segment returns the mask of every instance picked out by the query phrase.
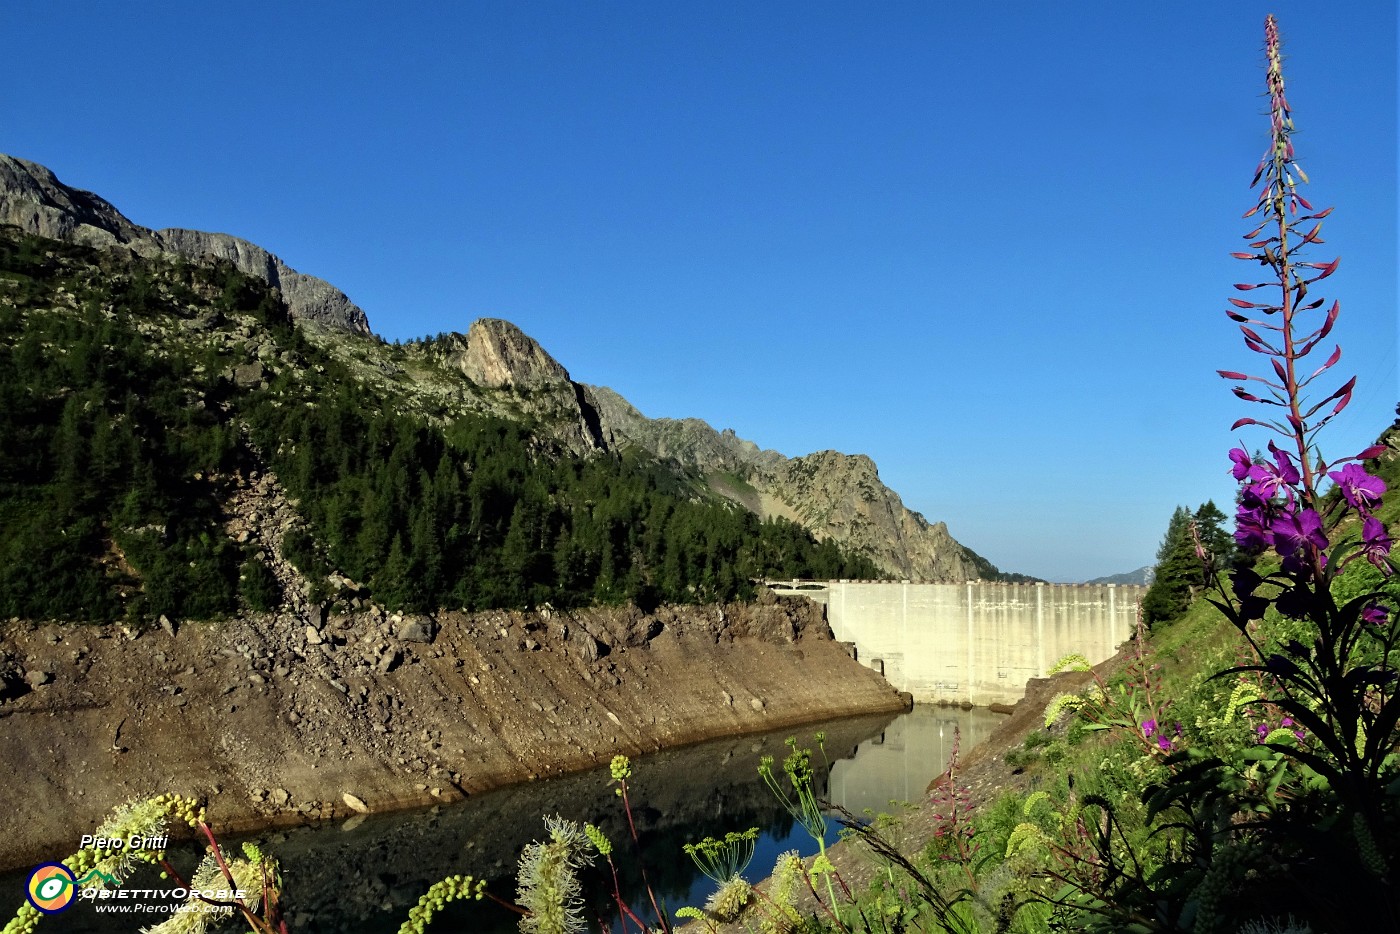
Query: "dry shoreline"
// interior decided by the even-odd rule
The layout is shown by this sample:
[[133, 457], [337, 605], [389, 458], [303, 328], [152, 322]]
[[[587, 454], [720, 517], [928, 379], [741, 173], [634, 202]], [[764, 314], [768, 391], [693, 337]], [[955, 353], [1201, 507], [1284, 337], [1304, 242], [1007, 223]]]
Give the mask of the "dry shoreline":
[[769, 599], [759, 604], [661, 608], [651, 615], [630, 607], [572, 611], [453, 613], [403, 618], [376, 611], [312, 621], [287, 612], [137, 632], [122, 627], [11, 623], [2, 633], [0, 667], [7, 688], [0, 704], [0, 759], [12, 768], [11, 806], [0, 815], [0, 871], [71, 853], [114, 806], [131, 797], [170, 791], [202, 798], [217, 831], [242, 831], [349, 816], [351, 796], [375, 812], [448, 802], [492, 788], [595, 767], [619, 753], [634, 755], [720, 737], [775, 730], [826, 719], [903, 709], [905, 700], [831, 638], [819, 608], [805, 602]]

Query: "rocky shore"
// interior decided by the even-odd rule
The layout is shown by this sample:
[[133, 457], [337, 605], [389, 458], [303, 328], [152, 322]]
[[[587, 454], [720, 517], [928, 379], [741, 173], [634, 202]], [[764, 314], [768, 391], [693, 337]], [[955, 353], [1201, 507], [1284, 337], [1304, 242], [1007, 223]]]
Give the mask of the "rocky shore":
[[240, 830], [452, 801], [483, 790], [592, 767], [619, 753], [634, 755], [718, 737], [781, 729], [804, 722], [900, 709], [905, 700], [831, 638], [817, 606], [769, 597], [757, 604], [661, 608], [649, 615], [631, 607], [570, 611], [447, 613], [419, 616], [390, 615], [377, 608], [329, 617], [303, 610], [248, 616], [219, 623], [164, 623], [151, 629], [10, 622], [0, 633], [0, 760], [9, 766], [11, 806], [0, 814], [0, 868], [15, 868], [71, 852], [113, 806], [131, 797], [169, 791], [204, 798], [215, 829]]

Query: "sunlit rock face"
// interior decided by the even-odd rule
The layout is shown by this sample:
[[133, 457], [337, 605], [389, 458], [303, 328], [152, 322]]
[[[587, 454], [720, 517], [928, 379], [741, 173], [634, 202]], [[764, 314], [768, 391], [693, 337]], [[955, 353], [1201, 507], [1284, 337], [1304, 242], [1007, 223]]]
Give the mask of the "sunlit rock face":
[[296, 271], [256, 244], [225, 234], [170, 228], [157, 231], [135, 225], [101, 196], [65, 185], [47, 167], [0, 153], [0, 224], [11, 224], [33, 234], [96, 247], [127, 246], [140, 254], [168, 253], [199, 261], [215, 258], [230, 261], [240, 271], [262, 279], [280, 290], [294, 320], [364, 335], [371, 333], [367, 317], [343, 292], [323, 280]]

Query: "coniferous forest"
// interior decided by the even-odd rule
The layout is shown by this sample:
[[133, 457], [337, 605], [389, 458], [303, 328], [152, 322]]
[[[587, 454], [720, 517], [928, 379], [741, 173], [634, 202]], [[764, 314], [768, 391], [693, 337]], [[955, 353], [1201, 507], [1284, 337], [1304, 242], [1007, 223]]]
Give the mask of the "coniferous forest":
[[[632, 601], [642, 604], [732, 599], [752, 594], [752, 579], [765, 576], [876, 577], [874, 564], [785, 521], [766, 521], [706, 493], [703, 482], [638, 453], [581, 458], [555, 446], [529, 424], [490, 417], [411, 411], [369, 387], [293, 325], [277, 292], [225, 264], [206, 265], [57, 243], [9, 229], [0, 231], [0, 437], [0, 616], [93, 620], [215, 617], [269, 601], [267, 568], [224, 533], [222, 507], [228, 478], [236, 472], [271, 468], [297, 502], [310, 530], [287, 535], [286, 555], [313, 582], [335, 569], [370, 589], [374, 601], [391, 608], [561, 606]], [[246, 362], [250, 344], [278, 363], [256, 384], [228, 378], [232, 367]]]

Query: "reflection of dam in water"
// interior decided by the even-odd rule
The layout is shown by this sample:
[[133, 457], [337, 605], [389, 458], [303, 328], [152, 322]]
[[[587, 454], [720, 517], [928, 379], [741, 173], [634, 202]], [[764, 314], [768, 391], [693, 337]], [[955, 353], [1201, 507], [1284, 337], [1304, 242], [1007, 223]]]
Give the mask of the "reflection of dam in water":
[[926, 797], [926, 789], [930, 782], [945, 770], [954, 747], [954, 735], [960, 732], [960, 754], [964, 756], [976, 745], [986, 739], [1004, 718], [985, 709], [966, 710], [918, 704], [906, 714], [893, 720], [880, 735], [862, 742], [853, 758], [836, 760], [830, 773], [829, 798], [859, 817], [867, 807], [876, 812], [890, 810], [890, 800], [916, 802]]

